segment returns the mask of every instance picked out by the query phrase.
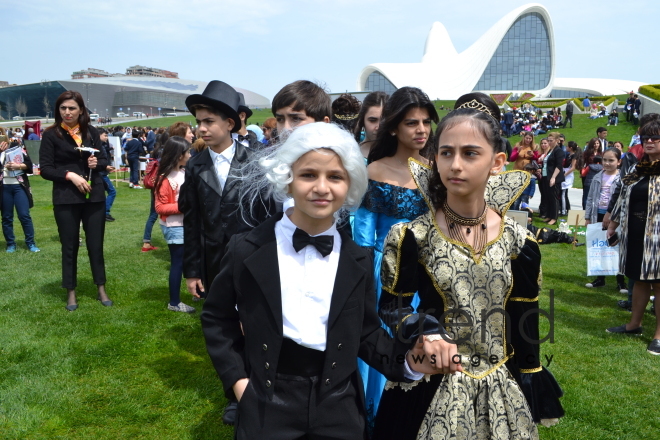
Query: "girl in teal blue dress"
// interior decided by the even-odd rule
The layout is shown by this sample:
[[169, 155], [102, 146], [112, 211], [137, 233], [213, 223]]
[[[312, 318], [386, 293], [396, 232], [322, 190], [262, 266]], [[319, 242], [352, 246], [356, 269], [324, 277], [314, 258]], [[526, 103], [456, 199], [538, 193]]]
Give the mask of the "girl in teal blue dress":
[[[369, 178], [368, 189], [361, 206], [354, 216], [353, 235], [355, 242], [359, 245], [373, 250], [376, 282], [376, 295], [381, 296], [380, 273], [383, 243], [392, 225], [410, 221], [427, 212], [428, 208], [410, 173], [407, 159], [412, 158], [426, 164], [425, 152], [432, 141], [431, 122], [438, 123], [438, 116], [435, 108], [426, 94], [418, 88], [404, 87], [392, 94], [384, 107], [376, 139], [368, 157], [368, 172]], [[379, 373], [359, 360], [359, 366], [365, 390], [368, 421], [368, 426], [372, 426], [386, 379]]]

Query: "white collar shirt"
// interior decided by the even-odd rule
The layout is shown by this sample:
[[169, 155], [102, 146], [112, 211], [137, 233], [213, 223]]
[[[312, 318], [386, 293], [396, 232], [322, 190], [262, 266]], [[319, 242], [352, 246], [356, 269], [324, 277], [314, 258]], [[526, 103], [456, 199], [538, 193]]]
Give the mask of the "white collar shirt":
[[326, 349], [327, 324], [338, 265], [341, 246], [341, 237], [335, 225], [320, 235], [330, 235], [334, 237], [333, 251], [324, 258], [314, 246], [309, 245], [297, 252], [293, 248], [292, 238], [296, 228], [288, 216], [290, 209], [275, 226], [280, 280], [284, 336], [305, 347], [321, 351]]
[[223, 151], [222, 153], [218, 153], [214, 152], [211, 148], [208, 149], [216, 171], [216, 174], [220, 183], [222, 189], [224, 189], [225, 184], [228, 177], [232, 161], [235, 154], [236, 148], [236, 144], [234, 141], [231, 146]]

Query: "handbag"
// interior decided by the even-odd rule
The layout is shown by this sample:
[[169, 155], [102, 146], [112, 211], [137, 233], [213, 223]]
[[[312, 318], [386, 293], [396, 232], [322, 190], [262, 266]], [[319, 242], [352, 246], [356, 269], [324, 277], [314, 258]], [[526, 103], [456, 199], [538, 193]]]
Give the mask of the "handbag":
[[581, 177], [586, 177], [589, 171], [589, 166], [587, 165], [585, 165], [580, 172]]
[[149, 159], [146, 168], [144, 179], [144, 187], [148, 189], [154, 189], [158, 175], [159, 165], [158, 160], [154, 159]]

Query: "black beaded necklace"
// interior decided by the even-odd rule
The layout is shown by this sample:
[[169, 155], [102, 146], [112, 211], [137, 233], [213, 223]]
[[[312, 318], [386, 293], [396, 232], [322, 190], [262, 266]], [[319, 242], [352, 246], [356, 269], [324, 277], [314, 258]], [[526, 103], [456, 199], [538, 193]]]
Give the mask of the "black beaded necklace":
[[[472, 228], [478, 225], [482, 226], [475, 229], [474, 249], [476, 254], [480, 254], [483, 250], [487, 242], [486, 223], [485, 221], [487, 216], [488, 208], [486, 202], [482, 213], [479, 217], [473, 218], [464, 217], [458, 214], [450, 208], [446, 200], [445, 200], [442, 207], [449, 235], [452, 239], [468, 245], [466, 234], [468, 235], [472, 232]], [[461, 226], [466, 226], [465, 234]]]

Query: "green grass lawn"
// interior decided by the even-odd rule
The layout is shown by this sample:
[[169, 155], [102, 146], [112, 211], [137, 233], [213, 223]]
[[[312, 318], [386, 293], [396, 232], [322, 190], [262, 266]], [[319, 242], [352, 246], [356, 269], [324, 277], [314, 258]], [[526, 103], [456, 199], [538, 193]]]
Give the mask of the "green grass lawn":
[[[37, 176], [32, 178], [35, 207], [31, 210], [41, 254], [29, 254], [21, 239], [17, 254], [0, 253], [0, 265], [4, 268], [0, 284], [0, 439], [232, 439], [232, 430], [220, 422], [225, 402], [221, 385], [206, 353], [198, 316], [167, 311], [169, 255], [158, 225], [153, 228], [153, 244], [161, 248], [154, 252], [140, 253], [143, 230], [149, 209], [149, 192], [129, 189], [126, 183], [120, 183], [113, 213], [117, 220], [106, 227], [105, 252], [109, 296], [115, 301], [114, 307], [105, 308], [97, 301], [84, 246], [79, 254], [79, 310], [70, 313], [65, 310], [66, 293], [60, 286], [60, 251], [57, 231], [52, 212], [50, 183]], [[660, 360], [644, 350], [651, 339], [655, 318], [647, 313], [643, 337], [631, 337], [606, 334], [604, 328], [625, 323], [630, 315], [615, 305], [617, 300], [625, 298], [616, 291], [614, 277], [608, 278], [606, 288], [587, 289], [585, 248], [558, 244], [543, 246], [543, 277], [542, 308], [549, 310], [549, 291], [554, 290], [554, 343], [543, 343], [542, 354], [552, 358], [550, 368], [564, 389], [566, 416], [556, 428], [540, 428], [541, 439], [658, 439], [660, 395], [655, 388], [660, 374]], [[601, 122], [576, 117], [575, 129], [562, 130], [569, 138], [583, 143]], [[622, 122], [610, 139], [628, 136], [635, 129]], [[547, 321], [542, 320], [542, 336], [550, 329]], [[21, 226], [15, 219], [15, 232], [22, 238]], [[199, 308], [184, 292], [183, 301]]]

